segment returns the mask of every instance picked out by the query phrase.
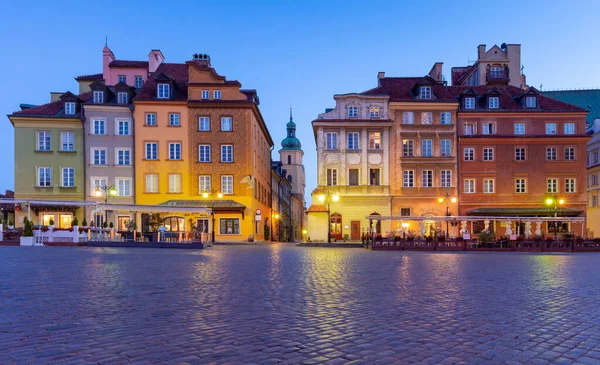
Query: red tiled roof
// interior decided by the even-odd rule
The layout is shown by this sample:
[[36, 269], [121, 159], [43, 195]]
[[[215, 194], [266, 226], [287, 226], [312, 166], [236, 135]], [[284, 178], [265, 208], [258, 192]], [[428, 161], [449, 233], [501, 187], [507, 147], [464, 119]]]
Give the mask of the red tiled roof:
[[[173, 91], [174, 96], [171, 100], [187, 100], [188, 67], [186, 64], [166, 63], [161, 63], [153, 75], [158, 75], [162, 73], [169, 76], [174, 79], [176, 86]], [[153, 77], [149, 77], [140, 90], [134, 100], [150, 100], [155, 98], [156, 88], [156, 82]]]
[[395, 121], [388, 119], [376, 119], [378, 118], [366, 119], [349, 118], [341, 119], [327, 119], [324, 118], [320, 119], [316, 119], [312, 121], [315, 122], [329, 122], [336, 123], [334, 122], [346, 123], [350, 124], [353, 123], [368, 124], [372, 123], [381, 122], [393, 123]]
[[461, 80], [462, 80], [467, 73], [473, 68], [473, 64], [472, 66], [454, 67], [451, 68], [451, 79], [452, 85], [459, 85]]
[[[50, 117], [73, 118], [79, 118], [79, 113], [72, 115], [64, 115], [64, 101], [58, 99], [57, 101], [31, 108], [15, 112], [11, 115], [18, 116]], [[77, 97], [83, 102], [89, 101], [92, 97], [92, 91], [80, 94]]]
[[318, 205], [312, 204], [306, 211], [307, 213], [316, 212], [322, 212], [326, 213], [328, 211], [327, 206], [323, 205]]
[[78, 76], [74, 79], [77, 81], [103, 81], [103, 74], [101, 73], [97, 74], [85, 75]]
[[132, 68], [148, 68], [148, 61], [123, 60], [115, 60], [109, 63], [109, 67], [113, 67]]

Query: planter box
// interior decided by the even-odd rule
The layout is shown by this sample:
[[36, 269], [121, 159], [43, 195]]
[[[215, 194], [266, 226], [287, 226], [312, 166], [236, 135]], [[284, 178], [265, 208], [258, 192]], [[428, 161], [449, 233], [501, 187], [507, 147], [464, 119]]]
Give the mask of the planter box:
[[35, 237], [25, 237], [21, 236], [20, 239], [20, 245], [23, 246], [34, 246], [36, 241], [35, 242]]

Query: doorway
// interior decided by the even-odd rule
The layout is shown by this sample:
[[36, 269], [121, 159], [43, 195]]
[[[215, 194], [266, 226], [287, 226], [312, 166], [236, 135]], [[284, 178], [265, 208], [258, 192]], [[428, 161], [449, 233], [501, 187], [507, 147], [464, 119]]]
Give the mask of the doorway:
[[351, 240], [360, 240], [360, 221], [351, 221]]

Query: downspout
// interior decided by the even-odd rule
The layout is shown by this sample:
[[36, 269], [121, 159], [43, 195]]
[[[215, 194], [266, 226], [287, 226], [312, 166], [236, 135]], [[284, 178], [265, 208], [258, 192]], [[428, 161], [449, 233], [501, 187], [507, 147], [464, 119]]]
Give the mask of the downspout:
[[273, 242], [273, 234], [274, 236], [273, 227], [273, 221], [272, 223], [273, 217], [273, 198], [274, 200], [273, 192], [272, 179], [273, 181], [272, 174], [272, 161], [273, 163], [272, 157], [272, 153], [274, 149], [274, 145], [273, 144], [270, 148], [270, 152], [269, 156], [270, 158], [270, 162], [268, 168], [268, 176], [269, 176], [268, 180], [269, 190], [271, 198], [269, 202], [270, 214], [270, 241]]

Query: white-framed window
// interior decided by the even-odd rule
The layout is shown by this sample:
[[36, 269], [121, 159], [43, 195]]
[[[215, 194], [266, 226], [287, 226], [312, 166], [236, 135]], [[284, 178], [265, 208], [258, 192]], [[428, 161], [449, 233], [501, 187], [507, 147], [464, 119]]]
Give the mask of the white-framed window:
[[442, 187], [451, 187], [452, 185], [452, 171], [450, 170], [441, 170], [440, 181], [441, 188]]
[[464, 135], [475, 135], [477, 132], [477, 125], [474, 121], [473, 123], [464, 123]]
[[359, 169], [349, 169], [348, 181], [348, 185], [352, 186], [356, 186], [359, 185], [360, 180], [359, 177]]
[[138, 75], [134, 76], [134, 87], [137, 89], [142, 88], [143, 84], [143, 77]]
[[221, 99], [222, 94], [221, 91], [222, 90], [214, 90], [213, 94], [213, 98], [216, 99]]
[[423, 139], [422, 141], [422, 145], [421, 156], [426, 157], [431, 157], [432, 155], [432, 140], [430, 139]]
[[464, 148], [463, 153], [464, 151], [464, 161], [474, 161], [474, 148]]
[[547, 179], [547, 193], [558, 193], [558, 179], [554, 178], [551, 178]]
[[93, 148], [91, 149], [92, 155], [91, 153], [92, 159], [92, 164], [95, 165], [107, 165], [107, 153], [106, 148]]
[[495, 123], [491, 122], [484, 122], [483, 125], [483, 134], [486, 135], [492, 135], [496, 134], [495, 125]]
[[576, 182], [575, 178], [566, 178], [565, 181], [565, 193], [575, 193], [576, 191]]
[[209, 175], [199, 175], [199, 194], [201, 194], [205, 192], [210, 192], [211, 190], [211, 176]]
[[204, 145], [200, 144], [198, 148], [199, 148], [199, 162], [211, 162], [211, 146], [209, 145]]
[[524, 178], [519, 178], [515, 179], [515, 193], [527, 193], [527, 180]]
[[145, 125], [148, 126], [156, 126], [157, 124], [157, 117], [156, 113], [146, 113], [146, 121]]
[[38, 131], [37, 134], [37, 150], [40, 151], [50, 151], [51, 149], [51, 132], [49, 131]]
[[172, 142], [174, 143], [169, 143], [169, 160], [181, 160], [181, 143], [177, 142]]
[[369, 185], [374, 186], [378, 186], [381, 184], [381, 180], [380, 178], [381, 174], [381, 170], [377, 168], [372, 168], [370, 169], [369, 170]]
[[126, 75], [118, 75], [118, 82], [121, 82], [126, 83], [127, 81], [126, 82], [127, 78]]
[[329, 150], [337, 150], [338, 148], [338, 144], [337, 142], [338, 138], [338, 134], [334, 132], [327, 132], [329, 133], [325, 133], [326, 141], [326, 149]]
[[414, 171], [412, 170], [403, 170], [403, 187], [414, 187]]
[[494, 149], [492, 148], [484, 148], [483, 151], [483, 160], [486, 161], [493, 161], [494, 159]]
[[169, 126], [180, 126], [180, 114], [178, 113], [169, 113]]
[[431, 112], [422, 112], [421, 115], [421, 124], [425, 124], [429, 125], [433, 123], [432, 114]]
[[414, 155], [414, 140], [408, 139], [404, 139], [403, 142], [403, 157], [413, 157]]
[[232, 117], [221, 117], [221, 131], [232, 131]]
[[164, 84], [160, 83], [158, 84], [157, 85], [157, 97], [160, 99], [168, 99], [170, 96], [170, 85], [168, 84]]
[[74, 151], [74, 132], [70, 131], [65, 131], [61, 132], [61, 151]]
[[198, 126], [199, 124], [199, 131], [210, 131], [210, 117], [199, 117]]
[[370, 132], [369, 135], [369, 149], [381, 149], [381, 133], [379, 132]]
[[117, 135], [126, 136], [130, 135], [130, 120], [116, 120], [117, 128], [117, 132], [116, 130]]
[[98, 191], [100, 195], [101, 196], [105, 196], [107, 191], [102, 189], [102, 188], [108, 186], [108, 178], [106, 177], [91, 177], [91, 182], [92, 188], [90, 192], [90, 196], [96, 196], [96, 191]]
[[414, 124], [414, 113], [412, 112], [403, 112], [403, 124]]
[[158, 160], [158, 143], [156, 142], [148, 142], [146, 143], [145, 144], [145, 159], [148, 160]]
[[50, 187], [51, 185], [51, 168], [49, 167], [38, 167], [38, 186], [41, 187]]
[[145, 177], [145, 192], [148, 193], [158, 193], [159, 191], [159, 178], [158, 174], [147, 174]]
[[422, 187], [433, 187], [433, 171], [431, 170], [423, 170], [422, 173], [422, 179], [421, 184], [422, 182]]
[[430, 86], [421, 86], [420, 89], [420, 99], [431, 99], [432, 95], [432, 91]]
[[128, 102], [128, 94], [125, 92], [118, 92], [117, 95], [117, 100], [118, 104], [127, 104]]
[[68, 115], [74, 115], [76, 110], [75, 105], [76, 105], [75, 102], [65, 102], [65, 114]]
[[514, 123], [514, 134], [517, 135], [524, 135], [525, 133], [525, 123]]
[[546, 134], [549, 135], [555, 135], [557, 131], [556, 128], [556, 123], [546, 123], [545, 128], [546, 126]]
[[220, 218], [219, 221], [219, 233], [223, 235], [226, 234], [236, 234], [236, 235], [240, 234], [240, 227], [239, 218]]
[[119, 166], [130, 166], [131, 164], [131, 150], [127, 148], [115, 148], [115, 164]]
[[494, 109], [499, 108], [499, 97], [489, 97], [488, 100], [488, 106], [490, 109]]
[[440, 115], [440, 121], [442, 125], [448, 125], [452, 124], [452, 114], [449, 112], [441, 112]]
[[337, 169], [327, 169], [326, 173], [327, 175], [327, 185], [330, 186], [335, 186], [338, 184], [337, 179]]
[[347, 148], [347, 149], [351, 150], [355, 150], [359, 149], [359, 133], [357, 132], [351, 132], [347, 134], [348, 139]]
[[233, 162], [233, 145], [222, 145], [221, 148], [221, 162]]
[[61, 183], [62, 187], [74, 187], [75, 185], [74, 177], [75, 177], [74, 171], [74, 167], [64, 167], [66, 168], [62, 168], [62, 181]]
[[473, 97], [466, 97], [464, 100], [464, 105], [465, 109], [474, 109], [475, 107], [475, 98]]
[[93, 94], [93, 103], [95, 103], [100, 104], [104, 102], [104, 92], [102, 91], [94, 91]]
[[233, 176], [231, 175], [224, 175], [222, 176], [221, 177], [221, 192], [224, 194], [233, 194]]
[[565, 147], [564, 150], [564, 160], [575, 160], [575, 148], [573, 147]]
[[526, 159], [526, 149], [522, 147], [519, 147], [515, 148], [515, 160], [518, 161], [525, 161]]
[[209, 90], [202, 90], [201, 94], [201, 98], [204, 99], [209, 99]]
[[591, 198], [591, 207], [595, 207], [598, 206], [598, 196], [596, 195], [592, 195]]
[[591, 176], [591, 184], [589, 185], [594, 186], [598, 184], [598, 175], [596, 175], [595, 173], [589, 176]]
[[115, 186], [117, 193], [118, 196], [123, 196], [127, 197], [132, 195], [131, 188], [131, 178], [115, 178]]
[[484, 179], [483, 182], [483, 193], [494, 193], [494, 179]]
[[553, 147], [550, 147], [546, 148], [546, 160], [557, 160], [557, 148]]
[[475, 193], [475, 180], [473, 179], [464, 179], [463, 187], [464, 193]]
[[452, 155], [451, 148], [451, 140], [449, 139], [443, 139], [441, 140], [440, 141], [440, 152], [442, 157], [448, 157]]
[[536, 108], [537, 103], [537, 99], [535, 96], [528, 96], [525, 98], [526, 104], [526, 108]]
[[92, 120], [93, 129], [92, 131], [94, 135], [105, 135], [106, 133], [106, 120], [102, 120], [94, 119], [96, 120]]
[[564, 134], [566, 134], [570, 135], [575, 134], [575, 124], [573, 123], [564, 123]]
[[372, 117], [378, 117], [380, 116], [379, 111], [379, 107], [370, 107], [369, 110], [369, 116]]
[[168, 185], [169, 189], [169, 193], [181, 193], [182, 191], [182, 178], [181, 174], [169, 174], [168, 179], [169, 184]]
[[356, 106], [349, 106], [347, 111], [348, 117], [358, 117], [358, 107]]

